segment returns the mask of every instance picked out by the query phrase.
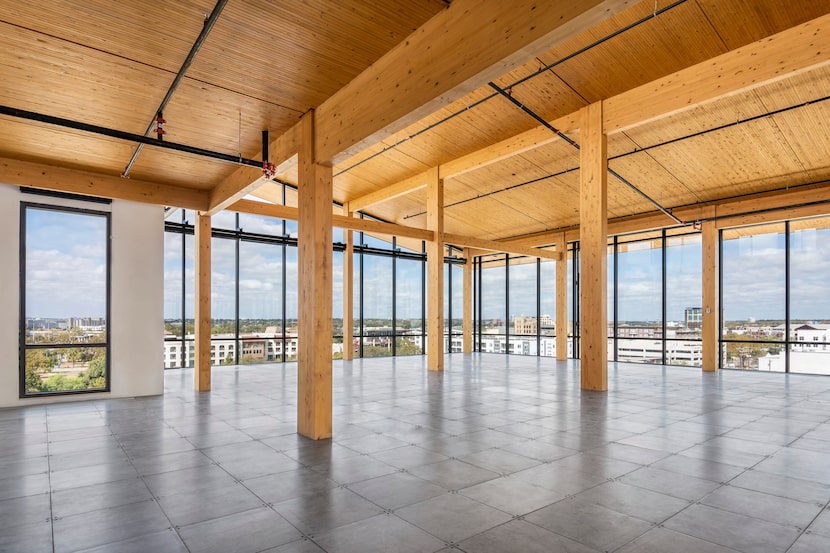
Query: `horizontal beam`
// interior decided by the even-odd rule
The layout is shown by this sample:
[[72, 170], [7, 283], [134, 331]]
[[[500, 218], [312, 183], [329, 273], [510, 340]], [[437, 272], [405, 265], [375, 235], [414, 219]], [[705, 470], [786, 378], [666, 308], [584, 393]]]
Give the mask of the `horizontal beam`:
[[[423, 229], [396, 224], [344, 216], [333, 213], [332, 218], [333, 226], [349, 230], [394, 236], [413, 238], [421, 240], [432, 240], [433, 232]], [[291, 220], [298, 220], [298, 208], [269, 203], [247, 200], [239, 200], [226, 208], [231, 211], [240, 212]]]
[[353, 212], [361, 211], [368, 207], [409, 193], [426, 187], [429, 175], [429, 172], [424, 172], [394, 184], [349, 201], [350, 210]]
[[6, 158], [0, 158], [0, 182], [8, 184], [85, 195], [203, 211], [207, 209], [209, 198], [207, 191], [114, 176], [104, 174]]
[[336, 214], [332, 216], [334, 226], [349, 230], [379, 234], [412, 238], [429, 241], [433, 239], [434, 233], [428, 230], [396, 224], [344, 216]]
[[604, 101], [605, 129], [609, 135], [721, 98], [727, 97], [830, 64], [827, 46], [830, 42], [830, 13], [803, 24], [794, 27], [620, 94]]
[[[268, 181], [263, 175], [263, 171], [248, 167], [240, 167], [210, 191], [210, 207], [208, 211], [208, 215], [214, 215], [257, 189]], [[284, 173], [297, 165], [297, 154], [299, 146], [299, 123], [276, 138], [271, 140], [269, 147], [269, 160], [276, 165], [276, 174]], [[261, 160], [261, 153], [255, 158]]]
[[505, 242], [494, 241], [454, 234], [444, 233], [444, 242], [450, 244], [464, 248], [468, 248], [498, 252], [512, 253], [513, 254], [546, 259], [557, 260], [562, 256], [561, 252], [537, 249], [538, 248], [520, 246]]
[[316, 154], [321, 162], [338, 163], [445, 106], [523, 63], [605, 20], [628, 7], [628, 0], [585, 0], [578, 2], [552, 2], [541, 4], [535, 0], [514, 0], [510, 2], [497, 2], [490, 0], [453, 0], [448, 8], [437, 14], [317, 108]]

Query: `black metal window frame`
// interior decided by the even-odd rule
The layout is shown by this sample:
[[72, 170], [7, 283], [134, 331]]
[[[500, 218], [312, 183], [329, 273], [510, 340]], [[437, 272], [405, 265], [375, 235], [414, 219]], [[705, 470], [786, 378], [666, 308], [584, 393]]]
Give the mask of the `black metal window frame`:
[[[358, 340], [358, 356], [362, 358], [365, 333], [363, 297], [364, 273], [364, 256], [388, 257], [392, 259], [392, 345], [392, 354], [397, 355], [397, 338], [412, 336], [409, 334], [398, 334], [397, 329], [397, 259], [417, 260], [421, 262], [421, 299], [422, 311], [421, 338], [422, 344], [426, 344], [426, 244], [422, 240], [420, 252], [404, 250], [397, 246], [397, 238], [393, 236], [390, 250], [364, 244], [364, 232], [356, 232], [356, 239], [353, 247], [354, 263], [359, 269], [359, 278], [355, 285], [358, 297], [358, 313], [354, 320], [357, 332], [353, 332], [353, 338]], [[298, 239], [288, 235], [286, 220], [282, 220], [282, 236], [246, 232], [240, 225], [240, 214], [235, 213], [235, 229], [212, 228], [210, 237], [235, 241], [235, 321], [234, 352], [236, 364], [241, 361], [241, 347], [239, 305], [239, 291], [240, 243], [250, 242], [282, 246], [282, 300], [281, 304], [282, 334], [278, 339], [282, 342], [280, 362], [286, 362], [287, 327], [286, 298], [287, 283], [286, 262], [287, 247], [297, 247]], [[181, 254], [181, 334], [176, 340], [180, 346], [179, 367], [189, 367], [188, 348], [187, 330], [186, 271], [187, 242], [183, 237], [194, 234], [194, 226], [187, 218], [187, 212], [182, 209], [180, 221], [165, 221], [164, 232], [182, 235]], [[465, 264], [467, 260], [454, 254], [444, 257], [444, 263], [450, 267]], [[333, 252], [345, 252], [346, 246], [341, 242], [333, 242]], [[332, 335], [332, 339], [343, 339], [342, 334]], [[217, 338], [213, 340], [227, 340], [227, 338]], [[352, 346], [344, 343], [344, 348]], [[453, 251], [461, 251], [454, 247]]]
[[[19, 304], [19, 395], [20, 399], [50, 396], [87, 394], [110, 392], [112, 385], [111, 362], [111, 289], [112, 265], [112, 212], [93, 209], [25, 201], [20, 203], [20, 229], [19, 272], [20, 276], [19, 289], [20, 293]], [[84, 347], [105, 349], [105, 367], [106, 385], [102, 388], [27, 393], [25, 382], [26, 354], [28, 350], [39, 349], [77, 348], [79, 344], [26, 344], [26, 293], [27, 271], [26, 255], [27, 243], [27, 212], [31, 209], [76, 214], [103, 218], [106, 222], [106, 254], [105, 343], [85, 344]], [[64, 194], [54, 196], [84, 201], [88, 199], [81, 196], [69, 196]], [[105, 200], [90, 199], [94, 203], [111, 203]]]

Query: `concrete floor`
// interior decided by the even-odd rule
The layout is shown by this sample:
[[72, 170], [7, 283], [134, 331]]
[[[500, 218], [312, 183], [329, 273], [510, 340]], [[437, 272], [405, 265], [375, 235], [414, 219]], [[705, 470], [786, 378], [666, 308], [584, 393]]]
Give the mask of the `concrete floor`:
[[489, 354], [448, 356], [445, 374], [427, 374], [423, 357], [334, 362], [334, 440], [314, 442], [296, 435], [296, 364], [215, 368], [213, 393], [192, 392], [190, 370], [167, 370], [165, 396], [130, 400], [99, 400], [53, 406], [0, 410], [0, 552], [322, 552], [661, 552], [828, 552], [830, 541], [830, 377], [726, 371], [705, 375], [698, 369], [637, 365], [611, 366], [608, 393], [580, 392], [577, 363]]

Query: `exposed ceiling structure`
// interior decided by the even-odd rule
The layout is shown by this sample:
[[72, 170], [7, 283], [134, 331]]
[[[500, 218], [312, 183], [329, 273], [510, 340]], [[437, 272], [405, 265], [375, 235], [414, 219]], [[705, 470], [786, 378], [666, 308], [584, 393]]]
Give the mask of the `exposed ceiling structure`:
[[[445, 229], [447, 233], [497, 240], [571, 227], [579, 223], [578, 150], [539, 122], [547, 121], [578, 144], [580, 135], [573, 122], [580, 108], [602, 99], [613, 102], [640, 87], [671, 85], [672, 75], [682, 70], [688, 86], [718, 91], [720, 74], [705, 74], [707, 65], [735, 63], [730, 82], [746, 67], [748, 72], [767, 38], [789, 30], [793, 60], [805, 59], [802, 67], [721, 93], [650, 119], [644, 112], [622, 128], [608, 128], [609, 168], [622, 178], [609, 177], [608, 217], [614, 219], [655, 212], [660, 206], [687, 221], [696, 206], [725, 199], [830, 181], [830, 62], [830, 52], [817, 36], [827, 36], [829, 0], [647, 0], [634, 3], [493, 80], [426, 114], [416, 122], [334, 163], [334, 200], [359, 206], [367, 214], [402, 225], [424, 228], [426, 195], [416, 180], [427, 169], [439, 166], [445, 179]], [[321, 1], [228, 0], [163, 111], [166, 141], [252, 159], [261, 153], [262, 129], [277, 137], [289, 131], [304, 112], [321, 105], [423, 25], [451, 8], [442, 0]], [[28, 3], [0, 3], [0, 105], [143, 136], [211, 12], [217, 7], [213, 0], [111, 2], [104, 0], [66, 1], [38, 0]], [[137, 145], [129, 140], [0, 114], [0, 157], [116, 177], [123, 173]], [[152, 146], [143, 148], [122, 187], [158, 186], [156, 198], [175, 205], [217, 189], [240, 169], [234, 163]], [[276, 184], [268, 182], [255, 191], [260, 197], [279, 200]], [[297, 182], [295, 169], [276, 175], [281, 181]], [[647, 88], [639, 91], [640, 103], [648, 99]]]

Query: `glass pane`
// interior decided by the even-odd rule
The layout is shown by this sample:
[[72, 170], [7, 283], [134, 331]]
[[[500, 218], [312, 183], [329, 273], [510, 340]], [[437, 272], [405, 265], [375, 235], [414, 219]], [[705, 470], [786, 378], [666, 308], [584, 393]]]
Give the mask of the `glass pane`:
[[[282, 360], [283, 345], [282, 340], [283, 246], [279, 245], [240, 241], [240, 253], [239, 284], [240, 350], [235, 352], [239, 363], [251, 363], [268, 361], [277, 362]], [[226, 344], [226, 351], [232, 345]], [[267, 341], [264, 345], [262, 339]]]
[[165, 340], [169, 337], [182, 337], [182, 319], [183, 293], [182, 288], [183, 274], [182, 258], [183, 254], [182, 249], [184, 235], [176, 233], [165, 232], [164, 237], [164, 302]]
[[106, 388], [106, 349], [102, 347], [75, 347], [73, 348], [46, 348], [26, 349], [25, 354], [25, 390], [27, 394], [90, 390], [102, 390]]
[[222, 211], [211, 217], [211, 227], [217, 229], [236, 230], [237, 226], [237, 222], [236, 219], [237, 213], [229, 211]]
[[103, 216], [32, 208], [27, 208], [26, 213], [25, 246], [25, 303], [26, 343], [70, 344], [75, 343], [104, 343], [107, 339], [107, 218]]
[[243, 232], [274, 236], [283, 236], [283, 221], [280, 219], [244, 213], [239, 213], [239, 224], [240, 228]]
[[451, 332], [461, 335], [463, 332], [463, 297], [464, 293], [463, 270], [463, 265], [451, 265], [451, 274], [453, 279], [452, 284], [452, 309]]
[[[290, 246], [285, 247], [285, 262], [286, 268], [285, 289], [286, 299], [285, 303], [286, 323], [286, 335], [290, 336], [296, 339], [297, 333], [298, 299], [298, 247]], [[287, 355], [292, 348], [287, 343], [286, 350]], [[296, 350], [293, 355], [296, 359]]]
[[555, 336], [556, 298], [556, 263], [553, 261], [547, 261], [543, 260], [540, 265], [540, 287], [541, 295], [540, 299], [541, 309], [541, 334], [544, 336]]
[[422, 331], [422, 303], [423, 299], [422, 276], [423, 261], [407, 259], [398, 259], [396, 263], [396, 296], [396, 332], [398, 336], [396, 344], [396, 355], [418, 354], [422, 353], [421, 339]]
[[[702, 254], [700, 233], [690, 235], [669, 237], [667, 241], [666, 258], [666, 289], [667, 339], [701, 339], [702, 317]], [[686, 363], [671, 363], [667, 355], [667, 364], [684, 364]]]
[[648, 329], [647, 335], [662, 337], [662, 256], [661, 239], [618, 244], [617, 263], [618, 268], [617, 287], [618, 319], [618, 336], [642, 335], [642, 328]]
[[702, 364], [702, 342], [698, 340], [666, 340], [665, 344], [666, 356], [666, 364], [671, 365], [689, 366], [700, 367]]
[[[195, 327], [194, 323], [195, 313], [195, 240], [193, 235], [185, 235], [185, 271], [184, 275], [185, 281], [185, 334], [186, 338], [191, 340], [195, 338]], [[193, 367], [192, 354], [189, 358], [184, 360], [184, 367]]]
[[537, 336], [537, 265], [535, 259], [527, 258], [510, 259], [509, 270], [509, 334]]
[[763, 342], [782, 341], [785, 333], [785, 229], [783, 224], [727, 230], [723, 232], [722, 247], [723, 251], [721, 303], [723, 322], [723, 340], [741, 340], [741, 342], [724, 342], [726, 367], [757, 370], [761, 367], [760, 359], [769, 355], [777, 355], [781, 350], [780, 346]]
[[505, 334], [506, 302], [506, 270], [503, 262], [496, 264], [492, 262], [483, 264], [481, 280], [483, 332], [485, 334]]
[[234, 338], [236, 331], [236, 240], [212, 238], [211, 246], [211, 337]]
[[[372, 331], [384, 330], [388, 334], [392, 334], [392, 258], [369, 254], [363, 256], [363, 314], [364, 336], [370, 336]], [[386, 344], [391, 354], [392, 346], [391, 342]]]
[[342, 355], [342, 333], [343, 311], [343, 290], [344, 286], [343, 265], [344, 252], [333, 252], [332, 261], [333, 272], [332, 293], [332, 327], [333, 345], [338, 343], [338, 347], [333, 347], [333, 354], [336, 348]]

